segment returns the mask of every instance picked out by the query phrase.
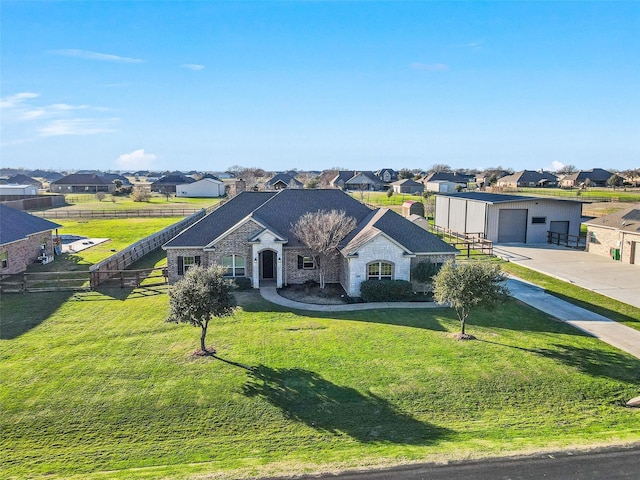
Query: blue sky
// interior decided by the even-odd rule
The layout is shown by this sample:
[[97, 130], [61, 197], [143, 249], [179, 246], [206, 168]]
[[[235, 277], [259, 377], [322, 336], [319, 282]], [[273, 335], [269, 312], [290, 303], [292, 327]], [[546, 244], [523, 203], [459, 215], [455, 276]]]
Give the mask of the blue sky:
[[224, 170], [232, 165], [257, 166], [270, 170], [344, 168], [356, 169], [423, 168], [443, 163], [456, 168], [510, 167], [516, 170], [550, 168], [569, 163], [583, 169], [598, 167], [623, 169], [640, 167], [640, 3], [636, 2], [116, 2], [33, 2], [1, 1], [1, 150], [3, 166], [63, 169], [143, 169]]

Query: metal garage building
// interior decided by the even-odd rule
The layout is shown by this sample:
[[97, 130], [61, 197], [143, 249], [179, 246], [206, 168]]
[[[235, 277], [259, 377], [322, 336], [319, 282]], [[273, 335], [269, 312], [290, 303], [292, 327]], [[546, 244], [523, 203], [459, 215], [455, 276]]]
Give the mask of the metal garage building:
[[578, 237], [580, 230], [582, 204], [576, 201], [550, 198], [476, 192], [467, 192], [447, 195], [436, 195], [435, 212], [435, 226], [463, 234], [474, 234], [497, 243], [518, 243], [539, 244], [548, 242], [548, 232], [558, 233], [564, 241], [567, 235]]

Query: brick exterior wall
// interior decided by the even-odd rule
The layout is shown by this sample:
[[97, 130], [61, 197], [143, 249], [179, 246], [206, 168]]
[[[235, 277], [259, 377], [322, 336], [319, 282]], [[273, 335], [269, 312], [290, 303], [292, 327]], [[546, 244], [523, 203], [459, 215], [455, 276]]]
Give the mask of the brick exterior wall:
[[587, 241], [587, 252], [612, 258], [610, 252], [612, 248], [616, 248], [620, 249], [620, 261], [624, 263], [631, 263], [632, 246], [632, 242], [638, 242], [635, 247], [640, 249], [640, 234], [635, 234], [631, 232], [627, 232], [616, 229], [606, 228], [602, 228], [595, 226], [588, 226]]
[[[319, 269], [298, 269], [298, 255], [303, 256], [311, 256], [309, 248], [283, 248], [285, 262], [284, 263], [284, 284], [301, 284], [308, 280], [319, 281]], [[325, 282], [328, 283], [340, 283], [341, 257], [337, 255], [327, 264]]]
[[0, 275], [8, 275], [18, 273], [25, 271], [28, 265], [34, 263], [41, 254], [41, 247], [43, 240], [46, 245], [45, 252], [46, 255], [53, 255], [53, 236], [51, 231], [32, 234], [25, 239], [7, 244], [0, 247], [0, 253], [7, 252], [7, 268], [0, 268]]

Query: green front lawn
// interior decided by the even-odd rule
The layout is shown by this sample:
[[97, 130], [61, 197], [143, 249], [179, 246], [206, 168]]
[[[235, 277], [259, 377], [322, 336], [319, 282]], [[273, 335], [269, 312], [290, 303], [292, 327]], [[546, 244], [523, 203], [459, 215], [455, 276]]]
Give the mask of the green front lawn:
[[240, 478], [250, 475], [283, 474], [418, 461], [457, 459], [576, 446], [640, 441], [640, 411], [623, 408], [624, 402], [640, 393], [640, 361], [514, 300], [497, 312], [472, 314], [467, 330], [480, 340], [460, 343], [449, 336], [459, 328], [451, 310], [382, 310], [321, 314], [282, 311], [251, 292], [237, 295], [243, 308], [234, 316], [215, 323], [208, 338], [222, 359], [190, 357], [198, 345], [198, 330], [189, 326], [163, 323], [169, 307], [165, 287], [135, 290], [117, 289], [98, 292], [3, 295], [0, 337], [0, 470], [2, 478], [190, 478], [196, 475], [215, 474], [215, 478]]
[[82, 195], [70, 194], [66, 196], [69, 205], [62, 207], [58, 207], [50, 210], [57, 212], [87, 210], [107, 211], [142, 210], [197, 209], [207, 208], [220, 202], [224, 198], [196, 198], [170, 197], [168, 201], [164, 195], [154, 194], [148, 202], [135, 202], [127, 196], [112, 196], [108, 194], [101, 202], [93, 195], [80, 194]]

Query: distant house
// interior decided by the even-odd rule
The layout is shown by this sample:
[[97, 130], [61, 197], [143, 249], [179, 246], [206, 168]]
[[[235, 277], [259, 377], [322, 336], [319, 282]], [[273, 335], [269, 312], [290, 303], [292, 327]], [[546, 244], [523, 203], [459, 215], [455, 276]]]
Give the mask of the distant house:
[[558, 177], [552, 173], [543, 171], [524, 170], [513, 174], [505, 176], [497, 180], [497, 186], [502, 187], [516, 188], [523, 187], [558, 187]]
[[6, 199], [6, 197], [27, 197], [34, 196], [38, 195], [38, 187], [34, 185], [10, 185], [0, 184], [0, 196]]
[[511, 173], [505, 170], [488, 170], [475, 176], [475, 181], [476, 185], [480, 188], [489, 186], [492, 183], [496, 183], [499, 179], [511, 174]]
[[64, 175], [54, 171], [35, 170], [28, 172], [28, 175], [33, 178], [42, 178], [49, 182], [57, 180], [64, 177]]
[[152, 192], [169, 193], [176, 193], [176, 186], [193, 183], [196, 181], [192, 178], [181, 174], [169, 174], [159, 179], [152, 183], [150, 188]]
[[554, 198], [498, 194], [479, 192], [470, 192], [445, 195], [436, 195], [435, 210], [435, 225], [462, 234], [476, 235], [498, 243], [516, 243], [539, 244], [547, 243], [549, 232], [578, 237], [580, 232], [582, 204], [576, 201]]
[[103, 178], [108, 181], [115, 184], [117, 180], [118, 181], [121, 182], [121, 185], [127, 186], [131, 185], [131, 183], [127, 177], [123, 175], [114, 173], [106, 173], [102, 175]]
[[386, 183], [390, 183], [395, 182], [398, 178], [398, 172], [393, 169], [386, 168], [373, 172], [382, 182]]
[[424, 185], [415, 181], [411, 179], [404, 179], [396, 181], [391, 184], [392, 188], [395, 193], [420, 194], [424, 191]]
[[176, 197], [181, 197], [198, 198], [196, 197], [206, 198], [221, 197], [225, 195], [225, 184], [221, 180], [212, 178], [205, 178], [191, 183], [182, 184], [176, 186]]
[[583, 222], [587, 227], [587, 251], [594, 254], [610, 257], [615, 260], [640, 266], [640, 205], [636, 205], [624, 210], [605, 216]]
[[356, 220], [357, 226], [341, 243], [328, 267], [326, 283], [340, 283], [349, 296], [360, 297], [360, 285], [364, 280], [395, 279], [410, 280], [412, 267], [421, 261], [440, 264], [455, 257], [457, 250], [389, 209], [372, 210], [343, 192], [335, 189], [286, 189], [268, 192], [242, 192], [175, 237], [162, 247], [167, 251], [169, 281], [176, 282], [193, 265], [222, 265], [226, 270], [226, 276], [250, 278], [255, 289], [263, 282], [274, 282], [278, 287], [318, 279], [318, 271], [309, 249], [292, 234], [292, 227], [303, 214], [326, 210], [341, 210]]
[[426, 175], [422, 180], [425, 185], [429, 182], [433, 181], [442, 180], [452, 182], [460, 185], [464, 188], [467, 188], [468, 184], [475, 180], [475, 176], [458, 172], [434, 172]]
[[564, 188], [568, 188], [588, 186], [599, 187], [607, 187], [607, 180], [613, 175], [613, 172], [598, 168], [594, 168], [590, 170], [576, 172], [572, 174], [564, 176], [560, 181], [560, 186]]
[[434, 180], [425, 182], [425, 187], [427, 191], [441, 193], [452, 193], [457, 191], [458, 187], [462, 187], [460, 183], [453, 182], [445, 180]]
[[50, 191], [54, 193], [96, 193], [101, 192], [110, 193], [115, 190], [115, 185], [102, 177], [95, 174], [71, 174], [50, 183]]
[[12, 185], [30, 185], [35, 186], [39, 189], [44, 188], [41, 182], [29, 176], [22, 174], [17, 174], [6, 179], [4, 183]]
[[339, 171], [336, 177], [331, 182], [331, 186], [348, 190], [360, 190], [373, 191], [382, 190], [383, 183], [372, 171]]
[[304, 186], [302, 183], [292, 176], [286, 173], [282, 173], [276, 175], [266, 182], [265, 183], [265, 190], [279, 190], [285, 188], [303, 188]]
[[53, 239], [52, 230], [56, 229], [61, 226], [55, 223], [9, 207], [0, 203], [0, 276], [23, 272], [29, 264], [36, 262], [47, 263], [53, 259]]

